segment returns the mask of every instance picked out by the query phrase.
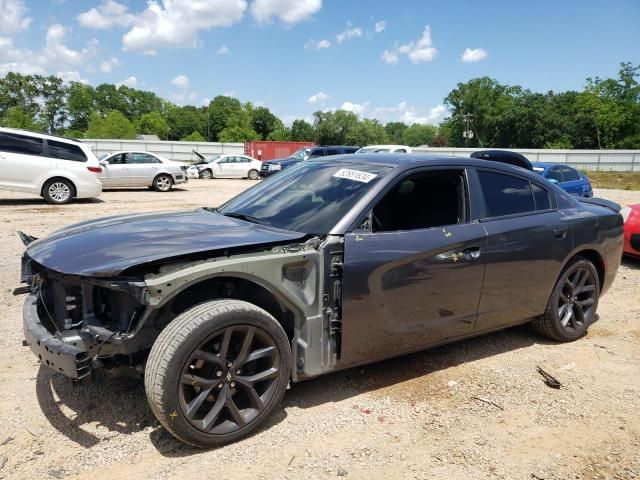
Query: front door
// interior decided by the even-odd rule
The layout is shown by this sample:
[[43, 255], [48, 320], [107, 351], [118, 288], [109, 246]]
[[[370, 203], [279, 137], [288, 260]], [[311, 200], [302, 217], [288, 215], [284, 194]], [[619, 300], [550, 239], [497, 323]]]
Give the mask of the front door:
[[133, 152], [129, 154], [129, 173], [130, 181], [132, 186], [151, 186], [161, 163], [156, 157], [150, 154], [142, 152]]
[[345, 235], [342, 316], [342, 335], [340, 365], [345, 366], [368, 362], [424, 348], [429, 345], [473, 333], [483, 281], [484, 267], [482, 256], [486, 236], [484, 228], [477, 222], [471, 222], [468, 210], [466, 174], [462, 169], [429, 170], [405, 176], [375, 205], [370, 216], [370, 231], [355, 231]]
[[117, 153], [104, 159], [108, 163], [101, 163], [102, 168], [102, 172], [100, 176], [100, 180], [104, 187], [126, 187], [131, 185], [129, 177], [128, 153]]

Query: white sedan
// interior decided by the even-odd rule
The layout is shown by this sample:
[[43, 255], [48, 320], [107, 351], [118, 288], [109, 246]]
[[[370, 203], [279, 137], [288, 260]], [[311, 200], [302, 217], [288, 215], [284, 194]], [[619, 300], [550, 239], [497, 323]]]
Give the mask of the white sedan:
[[196, 164], [200, 173], [200, 178], [206, 179], [217, 178], [248, 178], [252, 180], [256, 180], [260, 178], [261, 161], [245, 155], [229, 154], [231, 155], [214, 155], [206, 158], [203, 162]]
[[174, 185], [186, 182], [188, 180], [185, 172], [181, 165], [157, 154], [143, 151], [118, 151], [100, 156], [100, 163], [102, 170], [100, 180], [104, 188], [125, 187], [139, 187], [146, 186], [162, 192], [170, 191]]

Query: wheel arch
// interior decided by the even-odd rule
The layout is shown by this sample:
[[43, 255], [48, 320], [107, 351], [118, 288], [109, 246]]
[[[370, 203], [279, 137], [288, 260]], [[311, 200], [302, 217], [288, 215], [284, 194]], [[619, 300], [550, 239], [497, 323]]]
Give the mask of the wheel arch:
[[77, 187], [74, 181], [68, 177], [63, 175], [54, 175], [49, 177], [48, 177], [41, 183], [40, 190], [40, 195], [44, 197], [44, 190], [46, 185], [50, 182], [56, 180], [63, 180], [68, 182], [72, 185], [73, 193], [72, 198], [75, 198], [77, 195]]
[[584, 257], [592, 263], [596, 269], [598, 277], [601, 292], [604, 286], [606, 269], [603, 256], [596, 250], [592, 248], [583, 248], [585, 249], [576, 250], [567, 258], [562, 267], [561, 272], [564, 270], [571, 260], [578, 256]]

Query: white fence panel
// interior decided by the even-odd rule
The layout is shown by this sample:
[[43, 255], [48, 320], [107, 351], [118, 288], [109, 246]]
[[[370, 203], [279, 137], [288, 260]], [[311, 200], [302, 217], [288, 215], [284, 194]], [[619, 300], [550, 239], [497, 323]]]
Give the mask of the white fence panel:
[[129, 151], [148, 151], [165, 157], [172, 160], [189, 162], [192, 161], [197, 161], [197, 157], [193, 154], [193, 149], [205, 156], [217, 154], [228, 154], [232, 153], [239, 154], [244, 154], [244, 143], [193, 142], [163, 141], [123, 140], [95, 139], [87, 139], [82, 142], [89, 144], [96, 155], [122, 150]]

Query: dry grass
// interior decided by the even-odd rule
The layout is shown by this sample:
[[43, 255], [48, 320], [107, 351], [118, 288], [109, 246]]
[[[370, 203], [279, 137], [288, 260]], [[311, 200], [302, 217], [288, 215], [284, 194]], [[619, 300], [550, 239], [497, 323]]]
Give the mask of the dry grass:
[[584, 172], [588, 175], [594, 188], [633, 190], [635, 191], [640, 190], [640, 172], [599, 172], [590, 171]]

